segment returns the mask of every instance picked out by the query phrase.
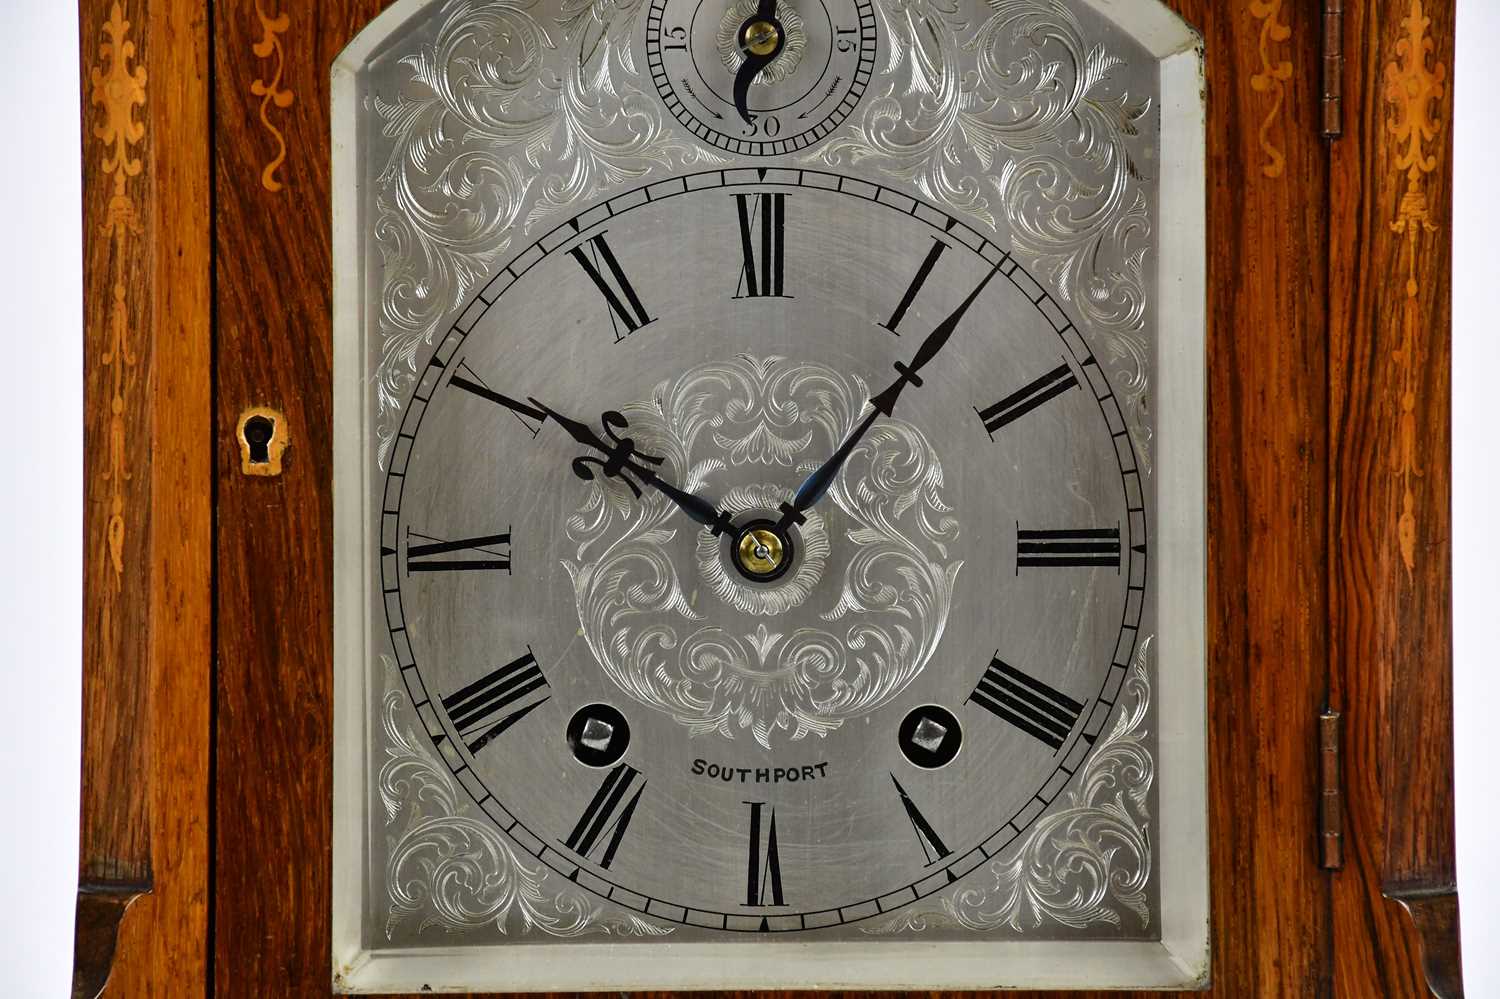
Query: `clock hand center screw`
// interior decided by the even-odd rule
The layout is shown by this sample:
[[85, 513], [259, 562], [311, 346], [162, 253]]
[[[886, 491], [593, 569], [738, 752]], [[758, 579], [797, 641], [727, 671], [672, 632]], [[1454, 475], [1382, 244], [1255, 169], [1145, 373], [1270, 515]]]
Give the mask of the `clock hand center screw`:
[[790, 566], [792, 559], [792, 546], [789, 538], [783, 535], [777, 526], [768, 521], [757, 521], [742, 527], [730, 551], [730, 556], [737, 570], [746, 577], [758, 582], [770, 582], [782, 576]]
[[756, 20], [747, 25], [742, 34], [742, 51], [759, 56], [768, 56], [776, 52], [780, 44], [780, 31], [776, 24], [770, 21]]

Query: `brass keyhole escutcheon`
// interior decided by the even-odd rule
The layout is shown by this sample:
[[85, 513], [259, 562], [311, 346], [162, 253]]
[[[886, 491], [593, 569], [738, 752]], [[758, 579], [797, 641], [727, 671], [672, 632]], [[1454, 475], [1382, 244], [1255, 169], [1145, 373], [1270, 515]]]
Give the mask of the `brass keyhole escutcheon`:
[[278, 476], [282, 473], [283, 455], [290, 442], [286, 419], [279, 411], [266, 407], [251, 407], [242, 412], [237, 429], [237, 438], [240, 446], [243, 474], [254, 476]]
[[249, 460], [251, 464], [269, 464], [269, 446], [275, 434], [275, 424], [266, 417], [257, 415], [249, 419], [245, 424], [244, 437], [249, 446]]

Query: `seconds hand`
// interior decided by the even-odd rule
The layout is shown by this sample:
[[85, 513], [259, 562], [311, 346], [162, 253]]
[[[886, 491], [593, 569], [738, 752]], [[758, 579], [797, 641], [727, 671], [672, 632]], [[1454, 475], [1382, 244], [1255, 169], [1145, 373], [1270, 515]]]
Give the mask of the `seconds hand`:
[[775, 16], [776, 0], [759, 0], [755, 13], [741, 25], [738, 34], [739, 46], [744, 58], [735, 76], [733, 87], [735, 108], [747, 125], [754, 124], [755, 117], [748, 108], [749, 89], [756, 78], [781, 52], [785, 43], [784, 30]]
[[891, 416], [902, 392], [908, 383], [920, 387], [924, 383], [918, 373], [942, 350], [959, 326], [965, 314], [999, 270], [998, 262], [963, 302], [924, 339], [909, 364], [898, 362], [893, 366], [899, 375], [885, 390], [870, 399], [871, 411], [846, 438], [835, 453], [803, 481], [790, 504], [782, 504], [781, 529], [804, 522], [806, 512], [826, 494], [847, 459], [862, 438], [879, 418]]

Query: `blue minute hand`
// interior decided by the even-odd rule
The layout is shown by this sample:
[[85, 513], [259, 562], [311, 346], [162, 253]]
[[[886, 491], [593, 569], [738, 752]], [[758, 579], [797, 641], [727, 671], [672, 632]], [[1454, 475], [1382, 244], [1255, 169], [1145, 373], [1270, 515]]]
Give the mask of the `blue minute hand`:
[[924, 383], [918, 373], [936, 357], [959, 327], [966, 313], [998, 271], [1000, 265], [996, 264], [962, 303], [925, 338], [909, 363], [897, 362], [894, 366], [898, 376], [885, 390], [870, 399], [871, 411], [851, 432], [833, 455], [806, 478], [795, 494], [792, 503], [782, 505], [781, 527], [803, 523], [805, 513], [825, 495], [845, 462], [858, 443], [879, 418], [891, 416], [902, 391], [909, 384], [919, 387]]

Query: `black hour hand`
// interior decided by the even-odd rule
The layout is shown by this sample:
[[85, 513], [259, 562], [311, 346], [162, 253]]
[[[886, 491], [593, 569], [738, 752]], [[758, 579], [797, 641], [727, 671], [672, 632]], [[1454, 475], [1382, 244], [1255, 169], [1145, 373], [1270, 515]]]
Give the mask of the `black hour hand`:
[[[649, 466], [659, 466], [664, 459], [637, 450], [633, 438], [620, 436], [617, 431], [628, 430], [628, 420], [619, 411], [605, 411], [601, 417], [601, 422], [611, 443], [600, 441], [589, 426], [569, 420], [565, 425], [575, 440], [604, 452], [604, 458], [587, 455], [575, 458], [572, 464], [575, 475], [589, 482], [595, 477], [590, 466], [596, 466], [606, 478], [621, 478], [639, 499], [642, 490], [624, 472], [628, 470], [647, 481], [649, 476], [654, 475]], [[648, 467], [642, 468], [636, 462], [644, 462]]]
[[609, 440], [602, 438], [587, 424], [565, 417], [534, 398], [528, 401], [564, 429], [574, 440], [599, 454], [576, 457], [571, 464], [574, 474], [586, 481], [594, 480], [597, 472], [607, 478], [621, 478], [638, 499], [642, 495], [641, 484], [656, 489], [692, 519], [718, 535], [734, 529], [731, 518], [705, 499], [677, 487], [659, 476], [655, 470], [664, 459], [638, 450], [633, 438], [619, 436], [630, 427], [627, 418], [617, 410], [602, 413], [601, 423]]

